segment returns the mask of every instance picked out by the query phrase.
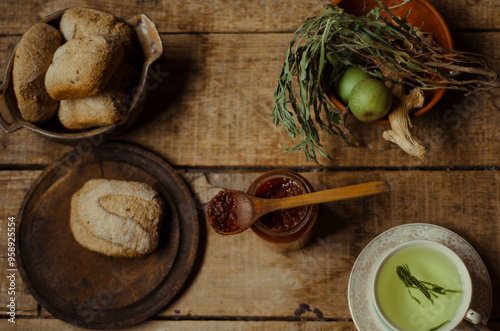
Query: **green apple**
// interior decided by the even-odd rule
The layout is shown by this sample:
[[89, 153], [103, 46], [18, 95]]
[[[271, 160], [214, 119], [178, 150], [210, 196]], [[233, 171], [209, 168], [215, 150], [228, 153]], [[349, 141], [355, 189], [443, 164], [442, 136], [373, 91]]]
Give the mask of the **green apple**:
[[348, 67], [347, 69], [341, 77], [338, 83], [337, 88], [337, 92], [340, 99], [346, 106], [349, 102], [349, 97], [352, 90], [355, 85], [365, 79], [372, 77], [370, 74], [366, 73], [363, 69], [356, 67]]
[[349, 107], [354, 116], [355, 116], [362, 121], [366, 122], [378, 120], [386, 116], [390, 109], [392, 104], [392, 94], [389, 88], [382, 82], [373, 78], [369, 78], [361, 81], [353, 87], [349, 97]]

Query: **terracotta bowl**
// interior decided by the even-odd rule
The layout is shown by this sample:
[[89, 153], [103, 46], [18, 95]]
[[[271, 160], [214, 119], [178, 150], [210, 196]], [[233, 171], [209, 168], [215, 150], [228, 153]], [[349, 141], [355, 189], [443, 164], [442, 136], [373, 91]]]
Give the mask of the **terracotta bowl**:
[[[435, 41], [442, 47], [449, 50], [453, 49], [453, 41], [449, 30], [444, 20], [437, 10], [426, 0], [413, 0], [403, 6], [392, 9], [391, 12], [397, 16], [404, 17], [410, 8], [411, 12], [406, 21], [418, 27], [422, 26], [422, 31], [431, 33]], [[332, 4], [344, 9], [347, 13], [359, 16], [364, 15], [363, 10], [365, 7], [365, 13], [372, 9], [378, 3], [374, 0], [335, 0]], [[420, 116], [428, 111], [440, 100], [446, 89], [437, 89], [435, 90], [428, 90], [424, 91], [425, 101], [423, 107], [413, 112], [411, 116]], [[347, 107], [335, 97], [333, 93], [329, 93], [328, 97], [339, 109], [343, 110]], [[388, 7], [394, 6], [400, 4], [402, 0], [383, 0], [383, 4]], [[388, 124], [389, 122], [387, 117], [380, 120], [371, 122], [371, 123]], [[384, 11], [385, 17], [389, 16]]]
[[[134, 65], [140, 74], [139, 79], [132, 90], [133, 94], [129, 97], [130, 103], [122, 119], [116, 124], [78, 131], [69, 131], [60, 124], [56, 116], [47, 122], [39, 125], [28, 122], [23, 119], [18, 108], [12, 81], [12, 71], [15, 48], [9, 61], [3, 83], [0, 87], [0, 125], [6, 132], [10, 133], [24, 127], [48, 139], [65, 144], [76, 144], [82, 140], [100, 141], [124, 130], [135, 120], [142, 109], [146, 100], [148, 72], [152, 64], [161, 57], [163, 50], [161, 39], [154, 23], [144, 13], [127, 20], [122, 20], [133, 28], [137, 35], [143, 56], [140, 62]], [[61, 10], [46, 17], [40, 21], [58, 28], [61, 17], [66, 10]]]

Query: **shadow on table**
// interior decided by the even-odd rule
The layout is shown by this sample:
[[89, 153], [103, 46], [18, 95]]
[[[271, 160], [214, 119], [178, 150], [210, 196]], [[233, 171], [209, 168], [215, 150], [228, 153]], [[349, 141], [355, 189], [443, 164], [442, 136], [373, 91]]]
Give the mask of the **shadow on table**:
[[352, 263], [365, 246], [374, 238], [374, 227], [377, 228], [378, 218], [377, 209], [389, 208], [390, 199], [382, 195], [369, 197], [357, 199], [321, 204], [319, 207], [319, 215], [313, 236], [307, 247], [319, 246], [325, 249], [337, 249], [341, 246], [349, 246], [349, 257]]
[[347, 227], [351, 226], [358, 227], [363, 221], [363, 214], [362, 210], [351, 202], [347, 201], [343, 202], [320, 204], [318, 212], [318, 219], [314, 229], [313, 236], [308, 246], [321, 244], [323, 246], [336, 243], [339, 234], [345, 232]]
[[[162, 122], [167, 122], [179, 112], [179, 105], [181, 101], [189, 93], [190, 85], [196, 84], [196, 77], [198, 77], [203, 67], [199, 62], [203, 62], [204, 57], [197, 48], [202, 47], [195, 43], [190, 43], [183, 39], [178, 40], [174, 38], [173, 40], [164, 40], [164, 51], [163, 55], [157, 62], [152, 64], [149, 72], [148, 83], [146, 87], [147, 93], [147, 98], [145, 106], [142, 112], [131, 128], [133, 130], [156, 121], [162, 116]], [[188, 48], [185, 44], [185, 43], [189, 44]]]
[[342, 219], [339, 212], [335, 210], [335, 206], [332, 204], [320, 204], [318, 211], [318, 218], [315, 226], [315, 230], [313, 236], [312, 242], [324, 239], [325, 238], [334, 233], [339, 231], [347, 225], [346, 221]]

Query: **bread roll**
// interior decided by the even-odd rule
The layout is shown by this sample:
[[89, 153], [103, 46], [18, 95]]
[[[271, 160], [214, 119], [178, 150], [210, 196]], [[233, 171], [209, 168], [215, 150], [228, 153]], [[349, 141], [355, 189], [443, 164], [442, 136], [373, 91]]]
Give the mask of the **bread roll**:
[[135, 31], [128, 25], [120, 20], [112, 14], [94, 9], [74, 7], [66, 10], [61, 19], [60, 26], [61, 32], [67, 41], [68, 40], [89, 36], [100, 36], [113, 41], [121, 43], [125, 51], [125, 56], [127, 60], [133, 58], [137, 52], [138, 45]]
[[59, 119], [62, 125], [68, 129], [73, 130], [79, 130], [99, 126], [114, 124], [119, 122], [128, 109], [133, 97], [131, 89], [137, 77], [137, 72], [133, 67], [123, 62], [118, 70], [114, 74], [103, 92], [94, 96], [85, 98], [66, 100], [62, 100], [58, 112]]
[[53, 116], [57, 109], [59, 103], [55, 100], [51, 99], [46, 91], [44, 83], [46, 72], [50, 65], [54, 54], [60, 45], [62, 38], [58, 30], [50, 25], [43, 23], [38, 23], [28, 29], [22, 37], [16, 49], [13, 66], [13, 84], [19, 110], [23, 118], [27, 121], [35, 123], [40, 123], [44, 122]]
[[94, 36], [90, 36], [71, 40], [66, 43], [55, 52], [52, 62], [45, 76], [45, 86], [50, 97], [56, 100], [62, 100], [80, 98], [92, 96], [102, 92], [106, 86], [123, 59], [123, 49], [121, 45], [112, 42], [102, 37]]
[[71, 201], [71, 207], [70, 224], [72, 232], [77, 242], [88, 249], [105, 255], [123, 257], [136, 257], [148, 254], [157, 248], [159, 241], [159, 230], [161, 222], [163, 206], [163, 201], [156, 190], [144, 183], [117, 180], [93, 179], [86, 182], [83, 187], [74, 194]]

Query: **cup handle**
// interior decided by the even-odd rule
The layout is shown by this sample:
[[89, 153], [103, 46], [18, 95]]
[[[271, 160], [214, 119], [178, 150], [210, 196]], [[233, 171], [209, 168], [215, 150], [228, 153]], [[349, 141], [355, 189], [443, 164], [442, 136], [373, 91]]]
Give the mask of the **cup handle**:
[[480, 314], [475, 311], [471, 309], [469, 309], [466, 314], [463, 321], [458, 325], [457, 326], [454, 330], [459, 331], [489, 331], [490, 329], [483, 324], [483, 318]]
[[469, 309], [466, 314], [464, 318], [466, 320], [474, 324], [481, 324], [483, 320], [483, 318], [480, 314], [475, 311], [471, 309]]

